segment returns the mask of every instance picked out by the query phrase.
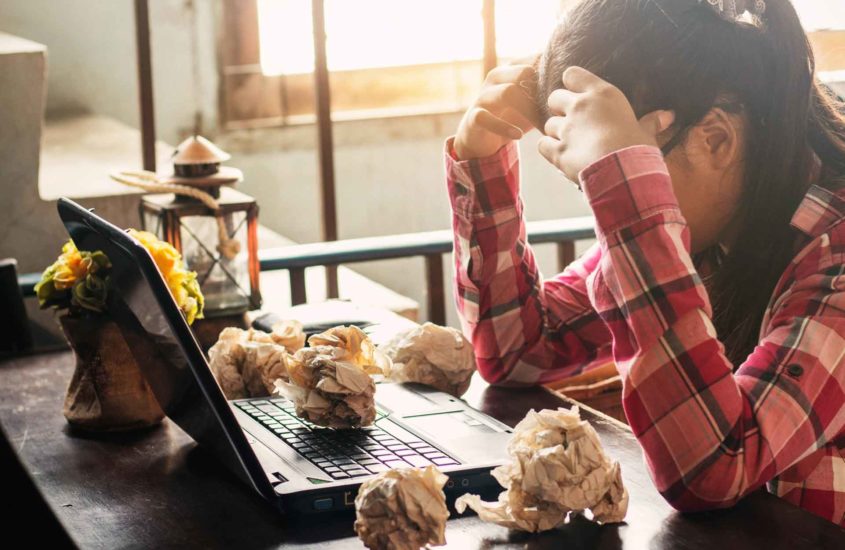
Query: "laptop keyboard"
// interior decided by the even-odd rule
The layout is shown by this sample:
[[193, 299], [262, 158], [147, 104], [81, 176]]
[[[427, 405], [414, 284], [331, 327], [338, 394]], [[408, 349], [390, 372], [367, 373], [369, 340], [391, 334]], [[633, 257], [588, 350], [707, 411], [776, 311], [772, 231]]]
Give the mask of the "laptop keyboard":
[[[393, 468], [412, 467], [424, 467], [430, 464], [441, 466], [459, 465], [458, 461], [432, 445], [391, 422], [384, 422], [390, 426], [371, 426], [357, 429], [337, 430], [319, 427], [296, 416], [293, 403], [284, 398], [269, 398], [264, 400], [235, 401], [235, 405], [271, 431], [332, 478], [338, 480], [371, 475]], [[376, 421], [387, 416], [380, 410]]]

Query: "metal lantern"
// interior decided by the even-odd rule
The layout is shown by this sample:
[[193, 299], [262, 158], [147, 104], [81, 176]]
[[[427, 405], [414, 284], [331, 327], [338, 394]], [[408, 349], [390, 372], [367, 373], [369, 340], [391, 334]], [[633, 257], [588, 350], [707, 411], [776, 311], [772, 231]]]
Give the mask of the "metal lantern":
[[[195, 271], [205, 299], [205, 314], [207, 318], [235, 315], [261, 307], [257, 234], [258, 207], [254, 198], [229, 187], [242, 179], [241, 171], [220, 165], [231, 157], [202, 136], [194, 136], [181, 143], [173, 155], [174, 172], [171, 176], [159, 179], [159, 183], [182, 188], [174, 193], [144, 195], [140, 207], [142, 224], [144, 228], [170, 243], [181, 253], [188, 269]], [[216, 199], [217, 210], [210, 207], [215, 202], [191, 190], [199, 190]]]

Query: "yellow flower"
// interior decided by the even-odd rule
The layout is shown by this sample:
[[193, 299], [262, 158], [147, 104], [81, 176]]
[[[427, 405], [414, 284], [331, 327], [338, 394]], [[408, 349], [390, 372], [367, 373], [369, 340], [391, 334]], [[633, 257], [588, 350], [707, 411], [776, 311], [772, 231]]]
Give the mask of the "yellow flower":
[[90, 256], [83, 257], [76, 248], [72, 241], [68, 241], [62, 248], [62, 253], [58, 258], [54, 266], [53, 277], [54, 285], [57, 290], [63, 290], [72, 288], [77, 281], [83, 279], [88, 275], [92, 262]]
[[35, 289], [41, 308], [54, 307], [58, 309], [79, 308], [101, 312], [105, 306], [108, 271], [111, 265], [105, 254], [101, 252], [78, 251], [73, 242], [69, 240], [62, 248], [62, 252], [53, 264], [46, 269]]
[[162, 273], [168, 273], [182, 268], [181, 262], [182, 258], [178, 251], [168, 243], [161, 242], [150, 247], [149, 248], [155, 262]]
[[149, 251], [177, 304], [184, 313], [189, 324], [193, 323], [196, 318], [202, 318], [204, 302], [199, 286], [196, 280], [196, 273], [185, 269], [180, 253], [170, 244], [157, 238], [152, 233], [130, 229], [129, 234], [135, 238]]
[[[99, 313], [105, 312], [108, 293], [110, 289], [109, 282], [111, 263], [102, 251], [91, 252], [78, 250], [72, 241], [67, 241], [56, 261], [45, 270], [40, 281], [34, 286], [41, 308], [69, 309], [73, 313], [82, 310]], [[160, 240], [152, 233], [130, 229], [129, 234], [135, 238], [149, 251], [177, 304], [190, 324], [197, 318], [203, 318], [204, 301], [195, 272], [186, 270], [178, 251], [168, 243]]]

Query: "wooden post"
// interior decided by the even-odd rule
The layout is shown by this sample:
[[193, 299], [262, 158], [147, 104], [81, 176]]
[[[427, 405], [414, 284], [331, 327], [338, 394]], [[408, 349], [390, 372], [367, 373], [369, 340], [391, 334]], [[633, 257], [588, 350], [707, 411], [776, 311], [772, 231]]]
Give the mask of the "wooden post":
[[[330, 87], [327, 63], [324, 6], [323, 0], [312, 0], [312, 9], [314, 56], [315, 61], [314, 74], [318, 130], [321, 188], [322, 236], [324, 241], [333, 241], [338, 239], [336, 208], [334, 159], [330, 96]], [[328, 298], [338, 298], [337, 266], [326, 266], [326, 294]]]
[[446, 324], [445, 296], [443, 276], [443, 263], [441, 254], [425, 255], [425, 266], [426, 278], [428, 319], [435, 324], [442, 325]]
[[306, 303], [307, 299], [305, 279], [305, 268], [291, 268], [289, 271], [290, 285], [291, 301], [291, 305], [298, 305]]
[[149, 15], [148, 0], [134, 0], [135, 14], [136, 48], [141, 135], [143, 170], [156, 171], [156, 157], [155, 144], [156, 140], [152, 75]]
[[563, 241], [557, 243], [558, 267], [560, 273], [575, 260], [575, 245], [574, 241]]
[[483, 29], [483, 69], [485, 77], [498, 63], [496, 47], [495, 12], [495, 0], [484, 0], [482, 9]]

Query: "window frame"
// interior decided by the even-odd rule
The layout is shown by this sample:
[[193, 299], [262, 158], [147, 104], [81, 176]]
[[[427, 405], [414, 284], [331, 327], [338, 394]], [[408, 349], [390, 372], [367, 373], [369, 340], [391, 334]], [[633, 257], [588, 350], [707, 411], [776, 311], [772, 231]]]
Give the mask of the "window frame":
[[[483, 59], [477, 60], [360, 69], [330, 72], [333, 120], [354, 120], [462, 112], [469, 105], [486, 73], [496, 66], [494, 0], [483, 0], [480, 22], [484, 29]], [[219, 120], [222, 130], [283, 127], [314, 123], [316, 119], [314, 73], [287, 75], [264, 75], [261, 68], [257, 0], [221, 0], [221, 20], [226, 22], [225, 32], [221, 29], [218, 43], [219, 103]], [[388, 92], [374, 95], [372, 91], [386, 88]], [[437, 78], [448, 73], [454, 74], [452, 79]], [[425, 102], [428, 97], [438, 97], [437, 101]], [[445, 87], [453, 87], [452, 93], [446, 92]]]

